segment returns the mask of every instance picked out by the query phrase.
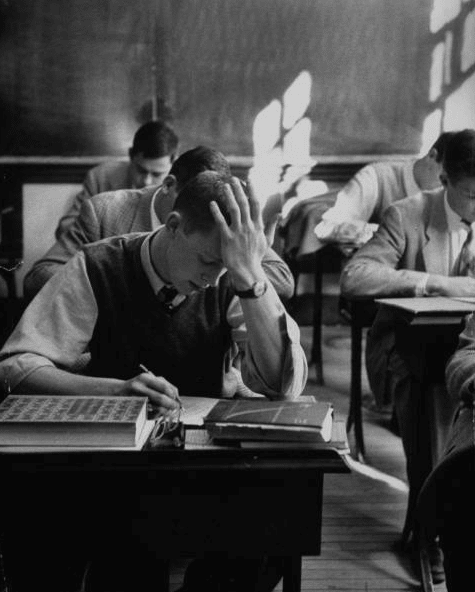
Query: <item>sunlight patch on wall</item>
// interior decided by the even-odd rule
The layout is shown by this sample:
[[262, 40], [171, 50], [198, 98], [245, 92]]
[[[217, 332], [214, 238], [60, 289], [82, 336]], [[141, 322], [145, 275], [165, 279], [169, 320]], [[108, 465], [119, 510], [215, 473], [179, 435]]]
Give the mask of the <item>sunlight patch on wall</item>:
[[445, 104], [443, 123], [444, 129], [448, 130], [452, 129], [475, 128], [475, 72], [454, 92], [446, 99]]
[[430, 81], [429, 100], [434, 101], [441, 95], [443, 82], [444, 63], [445, 47], [445, 43], [438, 43], [434, 48], [432, 52], [431, 68], [430, 73]]
[[423, 124], [422, 137], [422, 145], [420, 151], [420, 155], [426, 154], [440, 134], [442, 129], [442, 109], [436, 109], [426, 117]]
[[[310, 144], [311, 122], [305, 115], [310, 104], [312, 80], [309, 71], [302, 71], [298, 75], [284, 92], [281, 100], [274, 99], [258, 113], [254, 121], [253, 130], [254, 165], [249, 173], [249, 177], [252, 182], [257, 196], [263, 206], [269, 197], [277, 192], [285, 192], [291, 184], [292, 173], [296, 176], [301, 176], [311, 168], [310, 157]], [[297, 172], [288, 173], [293, 167], [297, 168]], [[281, 178], [285, 169], [285, 179]]]
[[286, 163], [298, 165], [307, 162], [310, 157], [310, 143], [311, 123], [309, 118], [303, 118], [295, 124], [283, 138], [283, 158]]
[[430, 20], [430, 32], [435, 33], [452, 20], [461, 12], [462, 0], [434, 0]]
[[469, 68], [475, 64], [475, 9], [472, 12], [468, 14], [464, 25], [463, 43], [461, 54], [461, 68], [462, 72], [466, 72]]
[[281, 113], [282, 109], [280, 101], [275, 99], [260, 112], [255, 118], [253, 126], [253, 139], [254, 153], [256, 157], [260, 157], [271, 152], [279, 141], [280, 133]]
[[283, 96], [283, 117], [282, 124], [285, 129], [290, 130], [305, 114], [310, 103], [311, 95], [311, 86], [312, 84], [310, 72], [303, 70], [285, 92]]

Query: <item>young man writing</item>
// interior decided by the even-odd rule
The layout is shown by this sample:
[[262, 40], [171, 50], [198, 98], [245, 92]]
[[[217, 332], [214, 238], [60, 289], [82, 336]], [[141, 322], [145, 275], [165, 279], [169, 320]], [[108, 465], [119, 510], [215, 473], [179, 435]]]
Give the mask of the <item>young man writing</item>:
[[[147, 396], [162, 413], [172, 413], [178, 406], [177, 395], [233, 396], [232, 382], [225, 378], [238, 351], [242, 357], [242, 376], [247, 386], [271, 399], [293, 399], [301, 393], [306, 382], [307, 368], [297, 325], [288, 315], [263, 269], [262, 262], [267, 245], [257, 200], [251, 195], [248, 199], [239, 181], [210, 171], [199, 174], [182, 189], [164, 226], [154, 232], [115, 237], [87, 246], [56, 274], [29, 306], [0, 354], [0, 380], [16, 393], [31, 393]], [[91, 359], [87, 376], [70, 372], [77, 358], [87, 348], [91, 351]], [[167, 299], [162, 296], [164, 287], [178, 291]], [[140, 364], [145, 365], [152, 373], [140, 372]], [[139, 576], [148, 579], [142, 565]]]

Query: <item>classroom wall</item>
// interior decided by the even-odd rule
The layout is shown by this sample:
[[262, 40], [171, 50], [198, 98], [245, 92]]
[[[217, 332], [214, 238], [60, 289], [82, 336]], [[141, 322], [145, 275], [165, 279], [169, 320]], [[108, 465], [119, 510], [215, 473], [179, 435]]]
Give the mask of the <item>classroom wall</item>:
[[183, 150], [199, 142], [215, 145], [228, 155], [252, 156], [258, 151], [286, 150], [286, 159], [302, 159], [307, 154], [331, 157], [360, 154], [407, 154], [419, 152], [426, 136], [436, 137], [441, 128], [474, 125], [474, 50], [475, 0], [191, 0], [17, 0], [0, 3], [0, 111], [0, 155], [125, 155], [135, 128], [153, 114], [171, 118], [182, 140]]
[[75, 184], [31, 184], [23, 185], [23, 233], [24, 237], [23, 264], [15, 275], [17, 291], [19, 295], [23, 295], [23, 278], [33, 263], [41, 257], [55, 242], [54, 232], [59, 219], [69, 208], [75, 196], [82, 186]]
[[[276, 180], [274, 166], [293, 162], [305, 166], [415, 154], [426, 149], [442, 130], [475, 127], [475, 0], [231, 0], [18, 0], [0, 3], [0, 161], [11, 158], [125, 157], [136, 127], [154, 115], [169, 119], [181, 138], [181, 151], [203, 142], [218, 148], [237, 163], [257, 163], [262, 184], [267, 187]], [[27, 184], [21, 192], [25, 263], [16, 277], [19, 285], [30, 264], [50, 246], [54, 226], [70, 200], [73, 189], [67, 181], [63, 185]], [[10, 192], [0, 174], [0, 213]], [[262, 172], [271, 164], [269, 178]]]

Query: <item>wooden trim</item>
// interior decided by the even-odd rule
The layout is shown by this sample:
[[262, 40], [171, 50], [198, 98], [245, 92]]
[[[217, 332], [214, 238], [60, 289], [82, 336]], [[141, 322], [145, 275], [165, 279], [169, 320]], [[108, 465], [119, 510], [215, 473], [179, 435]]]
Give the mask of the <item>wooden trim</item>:
[[[23, 156], [25, 157], [0, 156], [0, 170], [4, 179], [5, 175], [14, 179], [21, 184], [30, 183], [82, 183], [87, 172], [90, 168], [104, 162], [113, 160], [125, 161], [127, 157], [109, 157], [99, 156], [77, 157], [61, 157], [57, 156], [45, 157]], [[327, 156], [315, 157], [306, 163], [290, 165], [285, 165], [285, 168], [292, 166], [302, 168], [302, 175], [308, 174], [311, 179], [328, 182], [343, 183], [350, 179], [360, 168], [370, 162], [386, 160], [397, 160], [414, 158], [414, 155], [402, 155], [364, 155], [342, 156]], [[242, 177], [246, 177], [249, 170], [253, 165], [253, 157], [228, 156], [233, 174]]]

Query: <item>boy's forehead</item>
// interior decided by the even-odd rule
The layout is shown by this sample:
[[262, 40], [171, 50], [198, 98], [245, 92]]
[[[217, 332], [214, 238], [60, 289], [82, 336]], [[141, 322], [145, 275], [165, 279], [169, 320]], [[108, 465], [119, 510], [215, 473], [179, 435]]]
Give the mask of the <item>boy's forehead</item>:
[[217, 228], [215, 228], [208, 232], [199, 231], [193, 232], [188, 235], [188, 239], [193, 249], [198, 253], [211, 259], [218, 259], [221, 255], [220, 237]]

